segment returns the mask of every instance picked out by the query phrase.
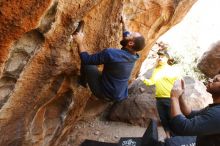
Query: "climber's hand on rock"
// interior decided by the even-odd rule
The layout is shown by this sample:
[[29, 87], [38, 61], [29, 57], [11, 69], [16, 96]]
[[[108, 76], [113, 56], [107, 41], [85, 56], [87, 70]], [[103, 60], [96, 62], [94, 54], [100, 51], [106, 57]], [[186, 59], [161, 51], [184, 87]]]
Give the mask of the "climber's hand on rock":
[[84, 39], [84, 34], [81, 32], [79, 32], [73, 35], [73, 39], [75, 40], [78, 45], [82, 44]]

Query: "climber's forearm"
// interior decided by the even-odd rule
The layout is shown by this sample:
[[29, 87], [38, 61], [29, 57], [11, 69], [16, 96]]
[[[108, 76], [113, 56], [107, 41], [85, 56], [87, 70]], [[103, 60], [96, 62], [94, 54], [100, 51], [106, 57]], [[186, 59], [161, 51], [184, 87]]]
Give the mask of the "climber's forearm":
[[170, 107], [171, 111], [170, 115], [171, 113], [171, 118], [173, 118], [177, 116], [178, 115], [182, 115], [182, 114], [179, 103], [179, 99], [175, 97], [171, 97], [171, 109]]
[[191, 107], [188, 105], [187, 104], [183, 98], [182, 95], [179, 99], [180, 106], [182, 113], [186, 116], [188, 116], [192, 111]]
[[85, 47], [83, 43], [79, 43], [78, 46], [78, 50], [79, 54], [83, 52], [86, 52], [87, 50], [86, 51]]

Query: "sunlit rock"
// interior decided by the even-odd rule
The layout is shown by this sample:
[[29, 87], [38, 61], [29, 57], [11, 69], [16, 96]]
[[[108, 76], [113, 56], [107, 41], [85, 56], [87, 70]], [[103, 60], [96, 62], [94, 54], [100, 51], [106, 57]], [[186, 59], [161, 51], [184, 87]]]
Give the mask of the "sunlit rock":
[[77, 84], [80, 65], [80, 61], [75, 42], [71, 42], [70, 37], [72, 33], [76, 28], [79, 21], [83, 19], [85, 22], [85, 43], [90, 53], [97, 52], [108, 47], [120, 47], [119, 42], [121, 38], [121, 28], [120, 19], [122, 14], [125, 18], [125, 22], [129, 30], [134, 31], [139, 31], [145, 36], [147, 44], [146, 48], [140, 53], [141, 57], [136, 64], [132, 77], [133, 80], [137, 75], [142, 62], [147, 55], [151, 47], [158, 37], [182, 20], [196, 0], [167, 1], [161, 0], [81, 0], [18, 0], [0, 2], [0, 85], [0, 90], [1, 94], [0, 99], [0, 145], [8, 146], [14, 145], [19, 146], [24, 145], [41, 146], [59, 146], [66, 140], [73, 129], [74, 124], [81, 116], [88, 100], [91, 96], [91, 92], [87, 89], [82, 87]]
[[203, 55], [199, 61], [198, 66], [199, 69], [206, 75], [211, 78], [220, 73], [220, 41], [216, 42], [216, 43], [211, 45], [209, 50], [203, 54]]

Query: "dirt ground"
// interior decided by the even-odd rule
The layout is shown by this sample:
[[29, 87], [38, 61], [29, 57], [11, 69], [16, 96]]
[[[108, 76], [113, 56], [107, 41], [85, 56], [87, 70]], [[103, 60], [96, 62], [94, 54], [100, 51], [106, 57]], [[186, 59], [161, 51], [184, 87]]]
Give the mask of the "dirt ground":
[[[73, 132], [67, 142], [67, 146], [80, 146], [81, 143], [86, 139], [95, 140], [103, 142], [111, 142], [116, 143], [119, 141], [121, 137], [142, 137], [146, 129], [146, 128], [138, 126], [134, 126], [130, 124], [119, 122], [108, 121], [105, 119], [105, 115], [101, 115], [101, 116], [96, 117], [79, 121], [75, 126]], [[158, 127], [159, 136], [159, 140], [163, 140], [164, 134], [162, 127]]]

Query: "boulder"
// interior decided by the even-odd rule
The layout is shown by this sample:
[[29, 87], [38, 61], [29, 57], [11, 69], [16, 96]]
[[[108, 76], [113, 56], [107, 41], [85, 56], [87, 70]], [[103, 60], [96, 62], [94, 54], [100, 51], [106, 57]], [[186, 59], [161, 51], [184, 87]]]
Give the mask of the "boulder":
[[[111, 111], [109, 113], [109, 119], [115, 121], [120, 121], [130, 123], [134, 125], [147, 126], [150, 118], [152, 119], [159, 120], [159, 117], [157, 112], [155, 96], [155, 90], [154, 86], [147, 87], [138, 79], [132, 83], [129, 89], [129, 97], [128, 99], [118, 103], [115, 103], [112, 107]], [[211, 103], [212, 103], [212, 99], [211, 95], [207, 91], [206, 93], [206, 88], [202, 82], [192, 79], [194, 78], [188, 77], [184, 77], [185, 85], [184, 99], [186, 100], [187, 104], [191, 106], [193, 110], [198, 110], [205, 107], [206, 106]]]
[[144, 127], [148, 126], [150, 117], [151, 118], [156, 120], [160, 119], [158, 117], [156, 106], [155, 93], [155, 86], [147, 87], [143, 82], [139, 80], [135, 80], [131, 85], [129, 89], [129, 95], [128, 99], [118, 103], [115, 103], [110, 111], [110, 113], [108, 117], [110, 120], [130, 123], [134, 125], [139, 125]]
[[78, 85], [78, 79], [80, 64], [80, 60], [77, 49], [77, 45], [71, 40], [71, 35], [75, 30], [79, 21], [83, 19], [85, 22], [84, 34], [85, 32], [85, 45], [89, 53], [94, 53], [109, 47], [121, 48], [119, 42], [121, 38], [121, 28], [120, 19], [122, 14], [125, 18], [125, 22], [129, 30], [141, 32], [146, 37], [147, 47], [139, 54], [142, 54], [133, 71], [131, 79], [136, 78], [142, 62], [155, 42], [159, 37], [173, 26], [180, 22], [196, 1], [197, 0], [183, 0], [179, 1], [167, 0], [84, 0], [24, 0], [8, 1], [4, 0], [0, 2], [0, 94], [0, 132], [0, 145], [9, 146], [15, 145], [18, 146], [24, 145], [41, 146], [60, 146], [67, 140], [73, 128], [76, 121], [80, 119], [88, 100], [91, 96], [91, 92], [88, 88], [84, 88]]
[[219, 41], [214, 44], [212, 44], [208, 50], [209, 51], [206, 51], [200, 59], [198, 64], [198, 68], [206, 75], [211, 78], [213, 78], [215, 75], [220, 73], [220, 41]]
[[192, 78], [192, 77], [187, 76], [183, 78], [185, 83], [186, 84], [185, 89], [183, 96], [189, 106], [191, 106], [193, 110], [198, 110], [205, 107], [213, 102], [211, 94], [206, 91], [206, 86], [201, 82]]

